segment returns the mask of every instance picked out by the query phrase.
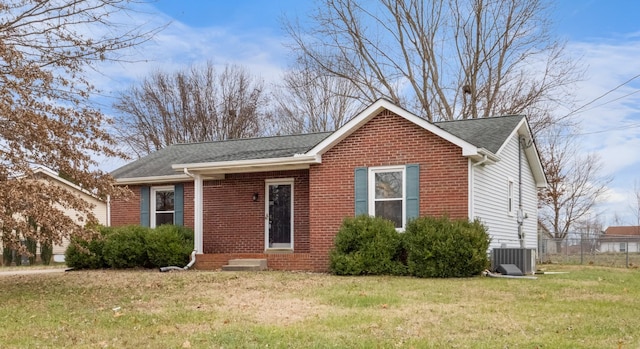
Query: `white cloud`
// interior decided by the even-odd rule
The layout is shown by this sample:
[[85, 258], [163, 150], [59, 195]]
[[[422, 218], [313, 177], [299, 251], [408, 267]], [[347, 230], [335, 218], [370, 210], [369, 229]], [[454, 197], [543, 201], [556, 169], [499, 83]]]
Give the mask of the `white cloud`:
[[[629, 216], [631, 212], [627, 195], [633, 188], [633, 176], [640, 176], [640, 122], [640, 93], [634, 93], [640, 90], [640, 77], [601, 98], [587, 106], [572, 119], [580, 122], [581, 134], [577, 136], [584, 152], [595, 152], [600, 155], [603, 165], [602, 175], [612, 175], [613, 179], [603, 203], [598, 206], [603, 212], [607, 221], [611, 223], [615, 214], [630, 224]], [[640, 73], [636, 58], [640, 56], [640, 42], [637, 37], [632, 36], [625, 41], [582, 42], [570, 43], [567, 47], [574, 56], [582, 57], [582, 62], [586, 65], [585, 80], [577, 84], [576, 94], [579, 100], [579, 107], [599, 97]]]
[[634, 212], [634, 208], [636, 204], [634, 204], [633, 196], [634, 194], [632, 189], [609, 188], [603, 198], [602, 202], [598, 204], [596, 211], [604, 218], [604, 223], [607, 225], [633, 225], [637, 224], [637, 219]]
[[229, 28], [212, 26], [194, 28], [158, 12], [152, 6], [146, 4], [127, 16], [136, 16], [132, 20], [136, 23], [145, 23], [145, 27], [156, 28], [171, 23], [151, 40], [126, 52], [124, 59], [134, 62], [107, 62], [98, 66], [95, 73], [91, 73], [91, 81], [105, 94], [111, 96], [120, 91], [124, 91], [134, 83], [156, 70], [173, 71], [187, 68], [191, 65], [210, 61], [221, 67], [227, 64], [235, 64], [243, 66], [267, 82], [272, 82], [278, 80], [287, 64], [287, 51], [283, 44], [285, 38], [272, 35], [270, 31], [259, 32], [245, 31], [239, 32]]

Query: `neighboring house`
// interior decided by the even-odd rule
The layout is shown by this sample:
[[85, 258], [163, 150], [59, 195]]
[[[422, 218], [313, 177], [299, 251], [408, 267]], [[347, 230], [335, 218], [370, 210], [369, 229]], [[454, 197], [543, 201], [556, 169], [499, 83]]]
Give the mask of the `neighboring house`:
[[[487, 227], [492, 239], [491, 247], [518, 247], [537, 248], [537, 188], [546, 186], [546, 180], [525, 116], [512, 116], [431, 123], [385, 100], [378, 100], [335, 132], [171, 145], [122, 167], [112, 173], [119, 184], [128, 186], [135, 195], [127, 200], [112, 201], [110, 222], [115, 226], [135, 223], [153, 227], [163, 223], [183, 224], [194, 229], [198, 268], [209, 269], [219, 268], [233, 258], [265, 258], [270, 269], [326, 271], [334, 239], [344, 217], [365, 214], [384, 216], [392, 221], [401, 232], [409, 219], [428, 215], [467, 219], [479, 218]], [[522, 222], [523, 241], [518, 238], [518, 217]]]
[[546, 255], [550, 255], [558, 253], [558, 247], [557, 241], [559, 240], [561, 241], [565, 239], [557, 239], [552, 237], [553, 235], [545, 225], [538, 221], [538, 257], [542, 260], [544, 260]]
[[640, 226], [611, 226], [606, 229], [604, 233], [600, 238], [600, 252], [640, 252]]
[[[52, 185], [56, 185], [72, 192], [93, 205], [92, 211], [101, 225], [108, 225], [108, 212], [107, 203], [86, 190], [71, 182], [61, 177], [55, 172], [43, 166], [38, 166], [33, 172], [35, 176], [38, 180], [43, 180], [47, 181]], [[64, 262], [64, 254], [69, 242], [68, 239], [64, 239], [62, 245], [53, 245], [53, 260], [56, 262]], [[67, 216], [77, 220], [78, 212], [71, 209], [66, 209], [65, 213]]]

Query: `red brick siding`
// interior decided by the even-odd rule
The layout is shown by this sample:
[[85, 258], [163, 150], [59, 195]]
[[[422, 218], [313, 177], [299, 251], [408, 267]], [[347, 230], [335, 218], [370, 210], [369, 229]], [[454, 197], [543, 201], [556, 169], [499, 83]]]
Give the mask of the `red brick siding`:
[[[308, 170], [229, 174], [224, 180], [204, 181], [203, 186], [204, 209], [203, 214], [203, 250], [204, 254], [215, 253], [239, 254], [256, 253], [263, 253], [265, 249], [265, 179], [294, 179], [294, 251], [301, 253], [309, 253], [309, 189]], [[113, 226], [119, 226], [140, 223], [140, 186], [129, 187], [133, 193], [127, 200], [116, 200], [112, 201], [111, 217]], [[194, 227], [194, 184], [187, 182], [184, 186], [184, 224], [190, 228]], [[252, 198], [254, 192], [260, 193], [258, 201], [254, 202]], [[274, 257], [274, 261], [281, 259], [291, 259], [291, 257]]]
[[420, 163], [420, 215], [439, 215], [446, 214], [452, 218], [466, 218], [468, 214], [468, 160], [461, 155], [460, 148], [410, 122], [387, 111], [383, 111], [322, 156], [322, 164], [311, 166], [309, 179], [311, 188], [309, 203], [311, 246], [313, 269], [317, 271], [326, 271], [328, 266], [328, 253], [332, 247], [334, 238], [344, 217], [354, 215], [354, 168], [359, 167], [390, 166]]
[[[140, 224], [140, 196], [141, 186], [128, 186], [132, 193], [127, 198], [111, 200], [110, 204], [111, 226], [136, 225]], [[193, 183], [187, 183], [183, 183], [184, 187], [184, 225], [193, 228], [193, 204], [194, 190]], [[175, 185], [173, 184], [162, 184], [162, 186], [171, 185]]]
[[267, 264], [269, 269], [278, 270], [313, 270], [310, 253], [295, 253], [272, 254], [256, 253], [236, 253], [238, 254], [229, 253], [211, 254], [197, 255], [195, 268], [200, 269], [209, 270], [214, 269], [218, 269], [227, 264], [230, 259], [267, 259]]
[[124, 198], [112, 199], [110, 202], [110, 220], [111, 226], [120, 226], [134, 224], [140, 224], [140, 186], [128, 186], [132, 194]]
[[[265, 210], [265, 179], [294, 178], [294, 251], [304, 253], [309, 251], [308, 199], [309, 185], [307, 170], [236, 174], [228, 174], [224, 180], [214, 181], [204, 181], [204, 218], [203, 247], [204, 253], [262, 253], [265, 248], [265, 228], [264, 224]], [[259, 193], [259, 199], [256, 203], [252, 201], [252, 197], [255, 192]]]
[[184, 189], [183, 193], [184, 197], [183, 200], [184, 208], [183, 219], [184, 225], [193, 229], [194, 227], [194, 182], [186, 182], [182, 184]]

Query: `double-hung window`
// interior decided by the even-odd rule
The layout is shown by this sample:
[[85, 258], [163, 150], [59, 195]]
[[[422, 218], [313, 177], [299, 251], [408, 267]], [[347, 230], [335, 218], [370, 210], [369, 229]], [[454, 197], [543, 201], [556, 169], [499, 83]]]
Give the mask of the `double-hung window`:
[[418, 163], [397, 166], [371, 167], [356, 167], [354, 180], [355, 188], [355, 215], [365, 214], [385, 218], [392, 222], [398, 231], [404, 230], [407, 222], [419, 216], [420, 184], [420, 167]]
[[152, 187], [150, 196], [151, 202], [150, 206], [152, 210], [150, 217], [150, 227], [156, 227], [165, 224], [174, 224], [175, 203], [174, 198], [174, 186], [167, 186], [165, 187]]
[[381, 217], [392, 221], [397, 229], [401, 229], [405, 227], [405, 201], [406, 197], [405, 192], [405, 166], [400, 167], [382, 167], [369, 169], [369, 214], [373, 216]]

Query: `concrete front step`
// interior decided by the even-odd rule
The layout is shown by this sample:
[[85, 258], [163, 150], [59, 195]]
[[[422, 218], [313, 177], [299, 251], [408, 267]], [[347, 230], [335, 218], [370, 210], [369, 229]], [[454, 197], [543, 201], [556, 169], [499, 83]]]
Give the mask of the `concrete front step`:
[[225, 265], [223, 266], [222, 267], [222, 271], [259, 271], [266, 270], [259, 266], [247, 265]]
[[267, 259], [234, 259], [228, 261], [228, 265], [223, 266], [222, 269], [224, 271], [261, 271], [267, 269]]

